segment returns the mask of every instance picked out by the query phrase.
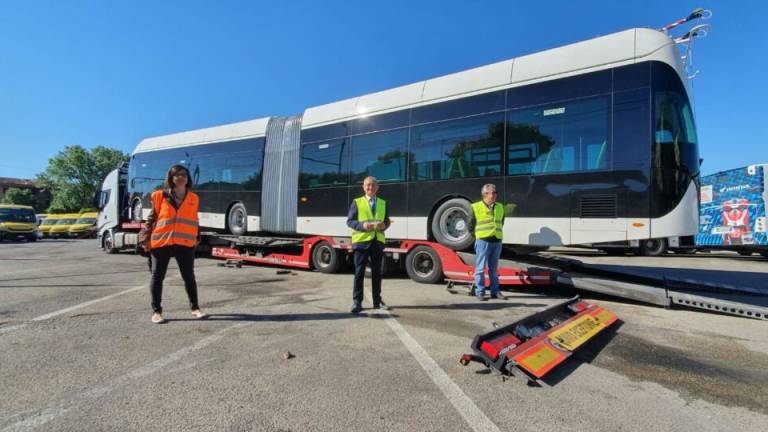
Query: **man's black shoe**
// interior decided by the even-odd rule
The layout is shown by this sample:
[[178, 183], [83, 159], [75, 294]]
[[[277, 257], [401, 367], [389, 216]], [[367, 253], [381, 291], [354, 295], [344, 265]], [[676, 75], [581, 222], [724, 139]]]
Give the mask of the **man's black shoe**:
[[360, 313], [362, 310], [362, 306], [358, 304], [353, 304], [353, 305], [350, 311], [352, 312], [350, 313], [356, 314]]
[[388, 311], [392, 309], [388, 306], [382, 301], [378, 304], [374, 304], [373, 307], [373, 309], [383, 310]]

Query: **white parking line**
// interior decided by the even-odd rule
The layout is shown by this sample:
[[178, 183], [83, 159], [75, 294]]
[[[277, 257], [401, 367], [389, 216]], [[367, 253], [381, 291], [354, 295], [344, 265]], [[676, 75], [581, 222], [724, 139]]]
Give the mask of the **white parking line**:
[[500, 432], [498, 426], [492, 422], [446, 373], [402, 326], [391, 314], [385, 311], [386, 317], [385, 321], [441, 391], [467, 423], [475, 432]]
[[[31, 319], [30, 322], [34, 322], [46, 320], [63, 314], [101, 302], [126, 294], [143, 289], [148, 289], [148, 284], [144, 284], [126, 290], [103, 297], [86, 302], [63, 309], [36, 317]], [[0, 327], [0, 335], [12, 332], [24, 327], [29, 323], [23, 323], [6, 327]]]
[[245, 322], [230, 326], [200, 340], [193, 344], [138, 368], [103, 385], [92, 388], [74, 397], [61, 401], [57, 404], [36, 411], [18, 414], [11, 418], [12, 423], [2, 428], [0, 432], [23, 431], [29, 431], [41, 426], [75, 409], [82, 404], [99, 398], [136, 380], [152, 374], [196, 351], [200, 350], [221, 339], [224, 333], [231, 330], [254, 324], [253, 322]]

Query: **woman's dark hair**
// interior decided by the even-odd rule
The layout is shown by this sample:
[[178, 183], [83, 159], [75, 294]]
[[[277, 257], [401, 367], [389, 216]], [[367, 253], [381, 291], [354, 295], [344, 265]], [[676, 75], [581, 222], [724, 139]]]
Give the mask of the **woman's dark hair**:
[[179, 165], [172, 165], [169, 169], [166, 175], [164, 184], [165, 188], [171, 188], [171, 189], [175, 186], [173, 180], [174, 175], [183, 171], [187, 177], [187, 181], [186, 186], [187, 190], [191, 190], [192, 186], [192, 179], [190, 175], [189, 171], [185, 166]]

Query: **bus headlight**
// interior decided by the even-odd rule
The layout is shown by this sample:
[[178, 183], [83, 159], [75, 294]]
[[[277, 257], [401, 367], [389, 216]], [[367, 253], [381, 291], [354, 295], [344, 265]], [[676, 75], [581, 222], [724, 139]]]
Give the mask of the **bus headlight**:
[[0, 223], [0, 231], [7, 231], [7, 229], [5, 223]]

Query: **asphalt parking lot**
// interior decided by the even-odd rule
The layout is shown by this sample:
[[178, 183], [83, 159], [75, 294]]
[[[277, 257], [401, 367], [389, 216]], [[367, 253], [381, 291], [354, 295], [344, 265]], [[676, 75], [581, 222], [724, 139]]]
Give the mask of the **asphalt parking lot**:
[[669, 310], [599, 297], [594, 301], [616, 313], [622, 321], [614, 330], [588, 345], [551, 376], [548, 387], [530, 387], [513, 380], [505, 382], [474, 364], [464, 368], [457, 361], [475, 334], [557, 302], [570, 294], [559, 290], [508, 292], [506, 301], [480, 302], [466, 296], [448, 294], [442, 285], [418, 285], [403, 277], [384, 280], [383, 295], [394, 310], [350, 315], [352, 274], [327, 275], [302, 271], [280, 274], [268, 267], [223, 268], [210, 258], [196, 261], [201, 305], [210, 318], [192, 321], [175, 264], [170, 267], [164, 297], [166, 325], [151, 325], [146, 260], [131, 254], [106, 255], [97, 249], [93, 240], [62, 240], [0, 245], [0, 431], [126, 430], [329, 431], [497, 431], [517, 430], [614, 431], [757, 431], [768, 423], [768, 322], [685, 310]]

